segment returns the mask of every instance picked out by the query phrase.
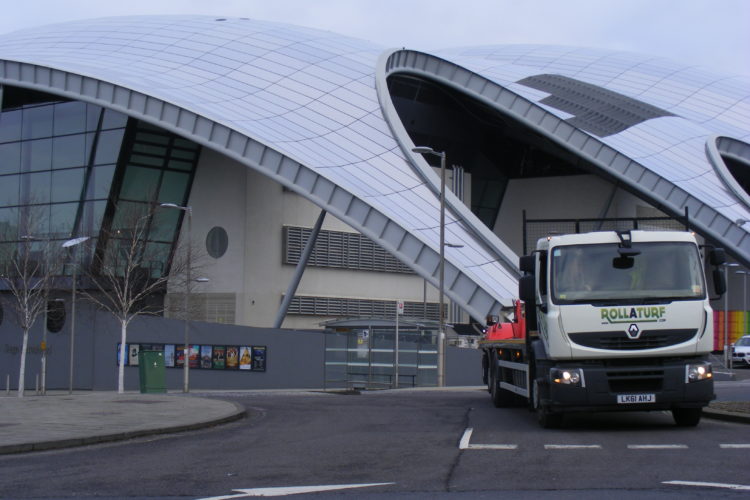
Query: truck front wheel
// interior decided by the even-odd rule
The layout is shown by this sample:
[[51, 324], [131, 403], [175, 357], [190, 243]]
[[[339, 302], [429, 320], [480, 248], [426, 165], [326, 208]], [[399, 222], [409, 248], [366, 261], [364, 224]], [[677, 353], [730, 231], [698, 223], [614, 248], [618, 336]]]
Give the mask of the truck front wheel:
[[537, 414], [539, 424], [544, 428], [558, 428], [562, 426], [563, 417], [563, 413], [555, 413], [551, 412], [541, 404], [541, 398], [540, 385], [538, 381], [534, 379], [533, 386], [533, 407]]
[[676, 408], [672, 410], [673, 417], [677, 426], [688, 427], [696, 426], [700, 421], [702, 413], [702, 408]]

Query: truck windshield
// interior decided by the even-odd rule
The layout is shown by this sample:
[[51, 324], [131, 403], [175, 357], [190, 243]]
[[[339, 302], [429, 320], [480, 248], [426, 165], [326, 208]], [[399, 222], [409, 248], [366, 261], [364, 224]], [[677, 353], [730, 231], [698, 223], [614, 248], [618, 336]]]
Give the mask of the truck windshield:
[[628, 303], [655, 303], [676, 300], [693, 300], [706, 298], [701, 262], [697, 247], [689, 242], [650, 242], [646, 243], [633, 243], [631, 255], [624, 257], [619, 254], [617, 244], [602, 244], [559, 246], [552, 249], [551, 284], [553, 302], [559, 304], [623, 302]]

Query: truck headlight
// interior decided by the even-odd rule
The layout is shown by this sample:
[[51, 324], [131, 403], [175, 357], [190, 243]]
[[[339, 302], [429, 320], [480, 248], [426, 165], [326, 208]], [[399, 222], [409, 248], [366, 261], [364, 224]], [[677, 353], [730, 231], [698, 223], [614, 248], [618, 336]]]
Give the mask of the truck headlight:
[[552, 368], [550, 372], [550, 379], [553, 383], [585, 387], [583, 372], [581, 369], [573, 368]]
[[712, 367], [710, 363], [706, 362], [702, 362], [698, 363], [691, 363], [686, 365], [686, 378], [685, 383], [690, 383], [699, 381], [703, 380], [712, 379]]

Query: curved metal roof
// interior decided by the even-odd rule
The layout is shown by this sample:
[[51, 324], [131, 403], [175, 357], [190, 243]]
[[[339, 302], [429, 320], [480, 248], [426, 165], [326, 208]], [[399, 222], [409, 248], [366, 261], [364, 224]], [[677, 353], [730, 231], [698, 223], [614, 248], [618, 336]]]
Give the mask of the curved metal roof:
[[[437, 285], [439, 268], [439, 201], [436, 174], [424, 177], [401, 151], [382, 115], [375, 88], [375, 67], [383, 48], [358, 40], [320, 31], [246, 19], [227, 19], [198, 16], [150, 16], [103, 19], [62, 24], [18, 32], [0, 38], [0, 83], [28, 87], [91, 102], [149, 121], [218, 151], [284, 184], [374, 240]], [[446, 216], [446, 241], [461, 242], [463, 248], [446, 248], [445, 293], [477, 319], [495, 313], [516, 294], [516, 257], [493, 234], [491, 243], [477, 236], [472, 226], [448, 209]]]
[[[671, 214], [679, 215], [688, 207], [692, 222], [701, 234], [723, 245], [746, 265], [750, 265], [750, 227], [734, 224], [739, 220], [749, 220], [750, 208], [736, 183], [725, 183], [714, 163], [723, 161], [709, 150], [715, 149], [717, 135], [743, 142], [750, 142], [750, 81], [746, 77], [722, 75], [651, 56], [590, 49], [548, 46], [504, 46], [441, 51], [441, 58], [425, 54], [408, 57], [402, 53], [393, 58], [405, 62], [397, 64], [407, 71], [415, 71], [461, 89], [538, 130], [564, 147], [585, 158]], [[591, 94], [601, 88], [610, 95], [599, 94], [599, 102], [587, 103], [565, 94], [577, 90]], [[618, 118], [619, 124], [588, 123], [583, 122], [596, 120], [597, 106], [605, 110], [609, 118]], [[640, 113], [648, 118], [640, 120], [623, 115]]]
[[[750, 212], [717, 177], [704, 152], [707, 136], [720, 135], [748, 142], [750, 122], [748, 82], [734, 78], [725, 78], [632, 55], [551, 47], [499, 47], [442, 51], [442, 58], [412, 51], [389, 51], [367, 42], [322, 31], [246, 19], [193, 16], [140, 16], [81, 21], [21, 31], [0, 37], [0, 83], [33, 88], [109, 107], [163, 127], [220, 152], [280, 182], [373, 239], [436, 285], [439, 266], [439, 179], [411, 149], [413, 145], [395, 115], [384, 85], [386, 75], [396, 71], [416, 72], [455, 87], [530, 125], [675, 213], [688, 206], [700, 229], [716, 240], [735, 247], [739, 257], [750, 266], [750, 239], [746, 230], [731, 221], [750, 218]], [[449, 193], [445, 240], [465, 245], [446, 249], [446, 294], [478, 320], [494, 312], [516, 295], [517, 257]], [[570, 112], [576, 85], [599, 92], [625, 110], [617, 124], [600, 123]], [[643, 120], [628, 118], [631, 101], [647, 103]]]

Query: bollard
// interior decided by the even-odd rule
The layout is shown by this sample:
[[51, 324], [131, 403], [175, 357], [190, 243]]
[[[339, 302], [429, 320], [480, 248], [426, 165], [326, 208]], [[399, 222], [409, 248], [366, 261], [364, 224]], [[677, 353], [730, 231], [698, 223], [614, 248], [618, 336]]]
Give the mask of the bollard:
[[8, 373], [6, 376], [6, 395], [10, 395], [10, 376]]
[[39, 389], [40, 391], [39, 384], [39, 374], [36, 375], [36, 379], [35, 394], [38, 395], [39, 395]]

